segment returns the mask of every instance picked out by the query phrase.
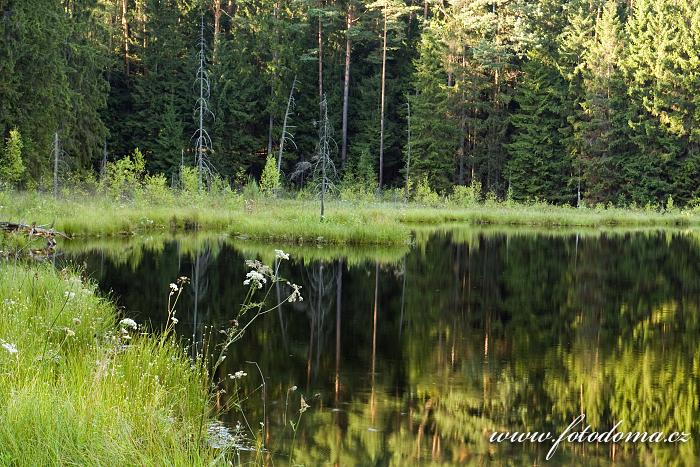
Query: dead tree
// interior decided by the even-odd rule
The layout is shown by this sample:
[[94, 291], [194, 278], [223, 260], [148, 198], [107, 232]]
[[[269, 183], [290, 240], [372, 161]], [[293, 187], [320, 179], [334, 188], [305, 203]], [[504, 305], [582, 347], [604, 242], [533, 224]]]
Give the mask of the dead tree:
[[407, 99], [407, 140], [406, 167], [405, 190], [405, 196], [407, 202], [409, 198], [410, 176], [411, 149], [411, 121], [410, 100]]
[[65, 154], [60, 145], [60, 141], [58, 131], [54, 132], [54, 137], [52, 145], [51, 156], [53, 163], [53, 192], [54, 198], [58, 198], [59, 184], [59, 172], [60, 164], [64, 162], [62, 159]]
[[296, 145], [294, 141], [294, 135], [289, 131], [295, 127], [290, 125], [289, 124], [289, 119], [290, 113], [295, 104], [294, 94], [297, 78], [295, 75], [291, 88], [289, 96], [283, 121], [282, 133], [280, 140], [277, 164], [277, 169], [278, 173], [281, 173], [281, 162], [283, 154], [285, 142], [290, 142], [296, 149]]
[[197, 119], [198, 126], [193, 136], [196, 148], [195, 163], [198, 174], [198, 191], [202, 190], [204, 175], [209, 179], [212, 174], [212, 169], [207, 156], [207, 152], [210, 152], [212, 147], [212, 141], [204, 125], [205, 117], [209, 115], [214, 118], [213, 112], [209, 109], [210, 83], [206, 60], [206, 48], [204, 32], [204, 16], [201, 17], [198, 59], [199, 63], [196, 75], [195, 84], [199, 86], [199, 96], [196, 101], [195, 115]]
[[311, 169], [313, 176], [317, 184], [318, 195], [320, 199], [320, 212], [321, 220], [324, 220], [326, 194], [335, 189], [334, 181], [337, 177], [337, 171], [331, 155], [332, 151], [337, 151], [337, 145], [332, 136], [332, 129], [328, 117], [327, 100], [325, 94], [321, 101], [321, 120], [318, 124], [319, 128], [319, 139], [316, 154], [311, 161], [303, 161], [298, 164], [291, 178], [299, 177]]

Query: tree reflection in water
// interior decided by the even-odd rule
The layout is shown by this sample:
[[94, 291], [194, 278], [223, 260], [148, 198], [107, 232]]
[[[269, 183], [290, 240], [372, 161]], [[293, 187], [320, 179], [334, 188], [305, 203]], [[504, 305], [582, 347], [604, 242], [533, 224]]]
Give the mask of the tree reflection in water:
[[[487, 441], [492, 431], [560, 431], [582, 411], [593, 428], [602, 431], [622, 419], [624, 431], [686, 431], [692, 434], [689, 444], [562, 444], [549, 465], [609, 465], [613, 459], [620, 464], [693, 465], [700, 463], [695, 438], [700, 434], [698, 378], [700, 371], [700, 244], [698, 234], [659, 232], [617, 233], [514, 233], [471, 229], [420, 238], [414, 248], [369, 249], [290, 247], [293, 261], [282, 265], [283, 276], [303, 285], [305, 302], [286, 304], [280, 313], [262, 318], [233, 350], [223, 371], [230, 374], [256, 361], [265, 377], [265, 412], [259, 393], [260, 381], [251, 370], [241, 390], [252, 394], [245, 408], [248, 420], [263, 421], [274, 465], [285, 465], [292, 433], [283, 423], [285, 395], [296, 384], [313, 407], [302, 418], [294, 450], [295, 462], [305, 465], [509, 465], [543, 464], [550, 445], [493, 445]], [[164, 291], [175, 276], [192, 274], [192, 293], [179, 308], [179, 334], [202, 340], [202, 325], [222, 327], [243, 299], [244, 259], [258, 257], [271, 263], [275, 246], [217, 238], [182, 238], [139, 243], [71, 245], [64, 256], [87, 265], [87, 272], [116, 297], [132, 317], [158, 328], [165, 318]], [[236, 422], [241, 414], [231, 413], [227, 421]]]

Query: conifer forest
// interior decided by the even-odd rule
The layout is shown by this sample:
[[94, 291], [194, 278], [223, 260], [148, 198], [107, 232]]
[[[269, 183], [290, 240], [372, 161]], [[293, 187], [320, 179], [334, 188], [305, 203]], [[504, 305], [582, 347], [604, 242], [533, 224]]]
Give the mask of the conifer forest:
[[692, 0], [209, 0], [0, 0], [0, 166], [4, 180], [20, 188], [49, 190], [59, 177], [63, 185], [99, 179], [107, 164], [138, 153], [147, 174], [162, 174], [170, 185], [177, 185], [182, 166], [192, 166], [235, 187], [260, 178], [268, 158], [273, 159], [288, 190], [302, 189], [313, 178], [302, 169], [314, 165], [321, 127], [327, 135], [328, 159], [341, 182], [400, 188], [425, 180], [434, 192], [449, 194], [455, 186], [479, 184], [483, 192], [518, 201], [539, 200], [557, 204], [613, 204], [617, 206], [665, 204], [670, 196], [678, 206], [691, 205], [700, 197], [700, 9]]

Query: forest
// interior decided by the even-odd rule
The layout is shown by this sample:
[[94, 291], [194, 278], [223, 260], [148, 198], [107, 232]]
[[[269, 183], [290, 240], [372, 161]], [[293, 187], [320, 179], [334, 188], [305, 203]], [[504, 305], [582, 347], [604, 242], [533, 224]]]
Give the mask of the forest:
[[408, 192], [422, 184], [441, 194], [450, 194], [456, 185], [475, 186], [497, 198], [574, 205], [613, 204], [617, 206], [692, 205], [700, 198], [697, 180], [700, 173], [700, 10], [692, 0], [379, 0], [0, 0], [0, 135], [4, 142], [0, 156], [0, 178], [6, 186], [47, 191], [58, 186], [91, 185], [122, 159], [140, 161], [145, 172], [174, 187], [180, 184], [184, 167], [190, 166], [237, 189], [260, 178], [267, 161], [273, 160], [288, 193], [305, 188], [313, 177], [305, 172], [317, 157], [321, 130], [337, 186], [363, 186], [373, 192], [397, 187]]

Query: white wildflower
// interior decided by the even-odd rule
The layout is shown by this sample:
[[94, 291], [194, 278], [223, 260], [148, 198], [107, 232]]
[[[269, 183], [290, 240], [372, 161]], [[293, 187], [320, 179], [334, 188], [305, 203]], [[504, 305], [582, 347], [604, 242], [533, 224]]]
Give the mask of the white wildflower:
[[173, 317], [171, 319], [173, 323], [174, 324], [176, 324], [180, 321], [177, 318]]
[[300, 408], [299, 413], [301, 414], [303, 413], [310, 407], [305, 400], [303, 396], [301, 396], [300, 404]]
[[178, 285], [177, 285], [174, 283], [170, 283], [169, 287], [173, 292], [177, 292], [179, 289]]
[[289, 260], [289, 254], [284, 252], [284, 251], [279, 249], [275, 249], [275, 255], [277, 259]]
[[75, 332], [69, 328], [64, 328], [64, 329], [66, 333], [67, 337], [73, 337], [75, 336]]
[[18, 353], [18, 350], [15, 345], [10, 343], [4, 342], [2, 342], [2, 346], [7, 352], [11, 354], [15, 354]]
[[266, 279], [263, 274], [259, 272], [254, 270], [247, 273], [246, 275], [247, 279], [242, 283], [245, 285], [251, 285], [260, 289], [266, 283]]
[[75, 292], [69, 291], [65, 291], [64, 294], [64, 296], [68, 298], [69, 301], [75, 297]]
[[126, 328], [137, 329], [138, 327], [137, 323], [132, 319], [128, 318], [125, 318], [121, 320], [119, 324], [123, 327], [121, 328]]
[[288, 281], [288, 285], [292, 288], [292, 292], [288, 299], [289, 302], [295, 302], [297, 301], [302, 302], [303, 298], [300, 293], [300, 289], [303, 287], [296, 284], [290, 283]]
[[76, 325], [76, 326], [81, 324], [81, 322], [80, 318], [74, 317], [72, 321], [73, 321], [74, 325]]

